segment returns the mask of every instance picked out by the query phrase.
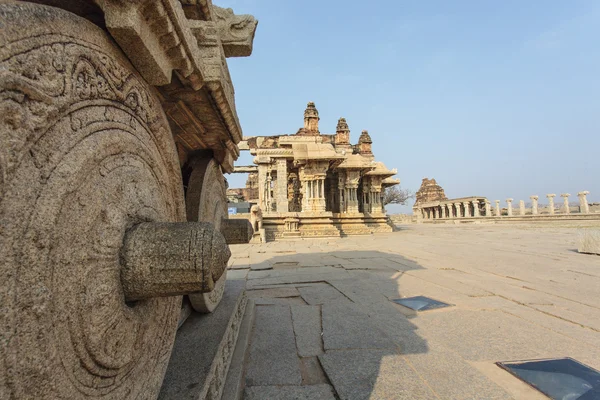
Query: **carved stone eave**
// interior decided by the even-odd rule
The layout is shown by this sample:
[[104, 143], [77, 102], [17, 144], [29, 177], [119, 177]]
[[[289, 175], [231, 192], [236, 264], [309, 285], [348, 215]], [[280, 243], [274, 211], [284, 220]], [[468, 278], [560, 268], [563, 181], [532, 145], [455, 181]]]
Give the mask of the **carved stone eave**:
[[153, 86], [158, 86], [163, 98], [163, 106], [169, 117], [179, 149], [185, 149], [180, 154], [180, 162], [185, 162], [186, 153], [202, 149], [211, 149], [227, 173], [233, 171], [233, 161], [240, 155], [236, 144], [242, 140], [242, 131], [235, 107], [234, 91], [226, 60], [227, 56], [248, 56], [251, 52], [257, 22], [251, 15], [235, 15], [231, 9], [223, 9], [212, 5], [211, 0], [137, 0], [93, 0], [103, 11], [107, 28], [145, 80]]
[[179, 0], [181, 4], [187, 18], [190, 19], [202, 20], [209, 21], [213, 19], [212, 12], [212, 0]]
[[383, 178], [381, 185], [383, 188], [388, 187], [389, 187], [400, 184], [400, 180], [395, 178], [389, 177], [384, 179]]
[[185, 77], [191, 84], [193, 89], [198, 90], [204, 83], [203, 68], [201, 54], [190, 30], [187, 25], [187, 19], [179, 1], [159, 0], [152, 1], [106, 0], [95, 0], [96, 4], [103, 10], [106, 27], [133, 64], [147, 82], [154, 86], [161, 86], [170, 83], [174, 70]]

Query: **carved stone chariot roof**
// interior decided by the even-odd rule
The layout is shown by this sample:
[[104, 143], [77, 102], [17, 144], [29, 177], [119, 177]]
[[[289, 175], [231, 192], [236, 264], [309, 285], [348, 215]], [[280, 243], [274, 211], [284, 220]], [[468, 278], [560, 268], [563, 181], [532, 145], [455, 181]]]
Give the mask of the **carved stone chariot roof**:
[[374, 164], [375, 168], [371, 171], [368, 172], [364, 175], [375, 176], [390, 177], [396, 174], [397, 170], [395, 169], [391, 170], [386, 167], [383, 162], [375, 162]]

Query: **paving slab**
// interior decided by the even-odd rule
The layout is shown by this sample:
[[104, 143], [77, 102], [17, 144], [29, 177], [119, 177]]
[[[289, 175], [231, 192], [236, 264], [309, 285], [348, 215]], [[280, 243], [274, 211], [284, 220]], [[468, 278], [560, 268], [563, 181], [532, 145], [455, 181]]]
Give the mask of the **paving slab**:
[[319, 357], [324, 370], [341, 399], [361, 400], [366, 399], [408, 399], [412, 400], [439, 399], [426, 383], [402, 356], [386, 350], [360, 349], [362, 350], [329, 350], [324, 355]]
[[274, 288], [270, 289], [250, 290], [247, 291], [246, 294], [248, 298], [258, 298], [263, 297], [263, 298], [267, 297], [271, 298], [284, 297], [295, 297], [300, 296], [300, 292], [295, 287], [287, 286], [289, 287]]
[[255, 298], [254, 300], [256, 305], [282, 305], [286, 306], [299, 305], [306, 305], [306, 302], [300, 297], [288, 297], [284, 298]]
[[298, 288], [298, 291], [304, 300], [311, 305], [319, 305], [332, 302], [345, 302], [349, 303], [350, 301], [347, 297], [334, 287], [327, 283], [318, 283]]
[[386, 348], [395, 349], [396, 346], [389, 336], [375, 325], [369, 315], [363, 312], [360, 307], [354, 304], [336, 303], [322, 305], [323, 338], [325, 350], [336, 349], [371, 349]]
[[298, 354], [302, 357], [316, 356], [323, 353], [321, 318], [321, 311], [319, 306], [301, 305], [295, 305], [291, 307], [292, 318]]
[[300, 385], [302, 380], [300, 369], [300, 361], [297, 354], [290, 309], [288, 306], [262, 306], [256, 305], [254, 330], [252, 336], [246, 378], [246, 386], [273, 385]]
[[332, 387], [330, 385], [320, 384], [321, 385], [303, 386], [265, 386], [251, 387], [246, 389], [244, 397], [244, 400], [322, 400], [336, 400]]
[[301, 363], [302, 385], [314, 385], [318, 384], [329, 383], [327, 378], [317, 357], [313, 356], [314, 357], [305, 357], [301, 358]]

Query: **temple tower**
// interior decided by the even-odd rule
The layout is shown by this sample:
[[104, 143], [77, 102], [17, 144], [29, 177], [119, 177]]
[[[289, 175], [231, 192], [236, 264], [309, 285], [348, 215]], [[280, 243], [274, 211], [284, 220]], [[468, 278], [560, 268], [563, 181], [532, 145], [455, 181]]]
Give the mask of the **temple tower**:
[[338, 145], [350, 145], [350, 131], [346, 121], [343, 117], [338, 120], [336, 129], [336, 133], [335, 144]]
[[367, 157], [373, 157], [372, 148], [372, 140], [367, 130], [363, 130], [361, 134], [359, 139], [358, 146], [359, 154], [360, 154]]
[[320, 120], [318, 111], [315, 106], [314, 102], [309, 102], [306, 109], [304, 113], [304, 133], [308, 135], [319, 135], [319, 127], [318, 125]]

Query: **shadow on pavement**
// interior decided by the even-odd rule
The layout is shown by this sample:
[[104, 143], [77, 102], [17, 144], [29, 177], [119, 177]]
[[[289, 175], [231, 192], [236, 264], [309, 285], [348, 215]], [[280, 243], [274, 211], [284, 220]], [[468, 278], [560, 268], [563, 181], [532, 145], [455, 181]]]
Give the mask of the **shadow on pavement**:
[[[391, 300], [401, 297], [398, 281], [406, 271], [422, 269], [419, 264], [400, 255], [378, 251], [339, 251], [295, 253], [291, 247], [278, 254], [274, 246], [257, 246], [252, 248], [252, 258], [246, 264], [237, 261], [231, 267], [238, 276], [247, 270], [247, 294], [256, 304], [255, 322], [248, 350], [245, 382], [247, 399], [255, 399], [273, 396], [273, 387], [277, 386], [282, 399], [304, 394], [319, 398], [361, 399], [378, 398], [419, 398], [433, 395], [403, 355], [429, 352], [427, 342], [419, 336], [417, 329]], [[262, 257], [257, 257], [256, 250], [265, 248]], [[329, 393], [328, 385], [332, 385], [336, 393]]]

